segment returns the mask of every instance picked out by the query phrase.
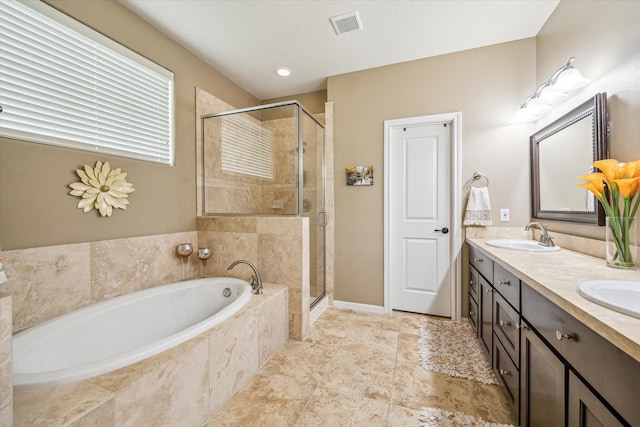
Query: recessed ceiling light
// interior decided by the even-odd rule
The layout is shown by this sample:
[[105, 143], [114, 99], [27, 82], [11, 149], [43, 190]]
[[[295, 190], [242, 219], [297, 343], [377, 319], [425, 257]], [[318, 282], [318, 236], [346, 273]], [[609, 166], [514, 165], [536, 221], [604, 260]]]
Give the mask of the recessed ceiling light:
[[286, 77], [291, 75], [292, 71], [290, 68], [284, 67], [280, 67], [275, 70], [275, 72], [276, 74], [282, 77]]

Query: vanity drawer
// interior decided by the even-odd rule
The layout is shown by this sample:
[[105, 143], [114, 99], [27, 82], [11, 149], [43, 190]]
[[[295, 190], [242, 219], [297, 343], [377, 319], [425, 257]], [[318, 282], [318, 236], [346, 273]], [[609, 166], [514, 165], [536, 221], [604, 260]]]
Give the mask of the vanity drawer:
[[490, 281], [493, 279], [493, 263], [492, 259], [473, 246], [469, 245], [469, 261], [471, 265], [475, 267], [477, 271]]
[[509, 272], [499, 264], [495, 263], [493, 267], [493, 287], [518, 311], [520, 311], [520, 281], [516, 276]]
[[553, 348], [631, 425], [640, 425], [640, 406], [637, 402], [637, 388], [640, 383], [640, 363], [619, 349], [526, 284], [522, 283], [522, 315], [537, 333]]
[[520, 336], [518, 327], [519, 323], [519, 315], [505, 300], [500, 294], [494, 292], [494, 305], [493, 309], [494, 323], [493, 328], [494, 332], [501, 342], [512, 360], [513, 360], [516, 366], [519, 366], [519, 350]]
[[469, 295], [469, 312], [468, 317], [471, 324], [474, 329], [474, 331], [477, 336], [478, 314], [478, 305], [471, 295]]
[[498, 339], [494, 339], [493, 358], [493, 364], [495, 372], [498, 378], [506, 388], [506, 394], [509, 399], [513, 413], [517, 413], [517, 409], [519, 405], [519, 371], [501, 343]]
[[477, 303], [478, 299], [478, 295], [479, 279], [478, 275], [479, 275], [478, 271], [473, 267], [469, 267], [469, 294], [474, 298]]

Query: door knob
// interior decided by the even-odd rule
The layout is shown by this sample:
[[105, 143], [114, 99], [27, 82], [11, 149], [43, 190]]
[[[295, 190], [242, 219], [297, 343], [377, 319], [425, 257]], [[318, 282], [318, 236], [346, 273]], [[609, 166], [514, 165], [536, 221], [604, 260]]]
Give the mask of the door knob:
[[447, 234], [449, 231], [450, 230], [446, 227], [441, 228], [443, 229], [437, 229], [433, 231], [439, 231], [443, 233], [443, 234]]

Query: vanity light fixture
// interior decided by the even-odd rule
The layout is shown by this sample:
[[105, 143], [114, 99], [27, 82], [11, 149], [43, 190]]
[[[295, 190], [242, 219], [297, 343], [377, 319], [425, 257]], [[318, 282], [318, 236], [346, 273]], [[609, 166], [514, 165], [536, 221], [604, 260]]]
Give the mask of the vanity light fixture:
[[553, 105], [566, 99], [569, 97], [568, 93], [584, 86], [588, 84], [590, 80], [582, 76], [580, 73], [572, 64], [576, 57], [571, 57], [565, 65], [556, 70], [550, 78], [536, 89], [534, 93], [525, 99], [511, 122], [514, 123], [526, 123], [536, 121], [549, 111]]
[[279, 76], [283, 77], [287, 77], [291, 75], [292, 71], [290, 68], [286, 67], [278, 67], [275, 71], [275, 73]]

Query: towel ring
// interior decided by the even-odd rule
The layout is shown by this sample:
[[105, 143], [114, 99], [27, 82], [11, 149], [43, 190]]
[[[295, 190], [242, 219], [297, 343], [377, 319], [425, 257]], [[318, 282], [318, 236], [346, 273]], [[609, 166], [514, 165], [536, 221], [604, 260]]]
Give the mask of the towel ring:
[[489, 186], [489, 181], [488, 177], [478, 172], [475, 172], [472, 176], [473, 181], [471, 184], [482, 179], [483, 179], [486, 181], [486, 185], [483, 185], [487, 187]]

